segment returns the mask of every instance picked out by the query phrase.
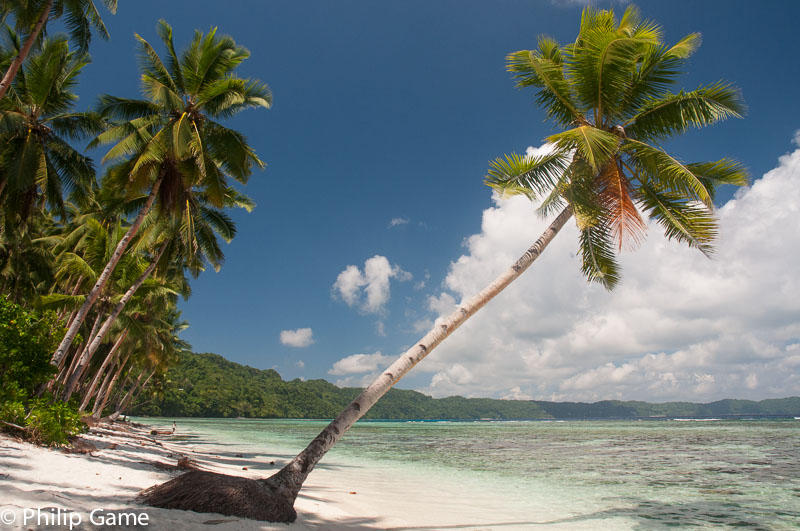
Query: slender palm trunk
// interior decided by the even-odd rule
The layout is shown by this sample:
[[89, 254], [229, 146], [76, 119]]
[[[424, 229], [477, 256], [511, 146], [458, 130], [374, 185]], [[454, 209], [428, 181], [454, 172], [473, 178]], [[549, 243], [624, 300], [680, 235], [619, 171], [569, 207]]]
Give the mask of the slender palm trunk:
[[49, 0], [39, 17], [33, 29], [25, 41], [22, 48], [19, 53], [14, 59], [0, 82], [0, 98], [5, 96], [20, 68], [37, 39], [49, 17], [54, 1], [55, 0]]
[[[99, 419], [113, 391], [114, 386], [119, 378], [130, 356], [130, 352], [119, 364], [117, 370], [113, 372], [113, 376], [104, 389], [98, 396], [95, 401], [92, 416], [95, 419]], [[109, 375], [111, 375], [113, 371], [109, 370]]]
[[144, 271], [129, 288], [118, 303], [97, 332], [82, 355], [77, 369], [66, 383], [62, 398], [65, 402], [70, 398], [82, 376], [92, 357], [117, 318], [138, 289], [153, 272], [167, 247], [170, 241], [167, 241], [163, 243], [156, 256]]
[[113, 364], [109, 366], [99, 390], [97, 394], [92, 412], [92, 417], [103, 399], [111, 381], [115, 374], [115, 369], [117, 368], [117, 364]]
[[108, 282], [116, 266], [132, 239], [136, 234], [144, 218], [152, 207], [163, 179], [159, 177], [153, 185], [147, 201], [124, 236], [118, 243], [109, 261], [86, 298], [54, 354], [52, 358], [52, 363], [59, 364], [73, 340], [90, 309]]
[[115, 410], [113, 414], [108, 417], [112, 420], [115, 420], [120, 414], [123, 409], [127, 406], [127, 402], [133, 395], [138, 388], [146, 371], [142, 371], [134, 384], [123, 397], [119, 401]]
[[479, 293], [460, 305], [455, 311], [442, 320], [438, 320], [434, 327], [422, 339], [409, 349], [388, 368], [325, 428], [308, 446], [280, 471], [265, 481], [276, 495], [284, 499], [292, 505], [309, 473], [325, 454], [361, 416], [365, 414], [392, 386], [457, 328], [523, 273], [539, 256], [572, 215], [572, 209], [568, 206], [555, 219], [540, 237], [513, 265]]
[[92, 327], [88, 338], [82, 350], [77, 350], [72, 358], [68, 367], [66, 365], [66, 360], [66, 355], [62, 361], [62, 369], [57, 378], [55, 379], [59, 382], [65, 382], [69, 376], [71, 374], [75, 371], [82, 353], [85, 352], [102, 319], [102, 314], [99, 312]]
[[155, 368], [141, 385], [133, 393], [129, 394], [118, 409], [111, 415], [108, 417], [112, 420], [116, 420], [128, 407], [133, 401], [136, 397], [138, 397], [142, 390], [144, 390], [151, 379], [155, 373]]
[[[58, 316], [59, 322], [66, 319], [67, 327], [68, 327], [77, 310], [70, 311], [66, 308], [58, 312]], [[68, 293], [72, 296], [76, 296], [80, 288], [82, 277], [75, 282], [73, 289]], [[66, 281], [68, 286], [71, 277]], [[69, 316], [67, 319], [67, 314]]]
[[89, 403], [104, 372], [109, 364], [113, 361], [120, 346], [128, 334], [128, 329], [125, 329], [118, 337], [96, 374], [89, 388], [85, 394], [79, 410], [85, 410]]
[[153, 369], [150, 374], [147, 378], [137, 390], [132, 394], [127, 403], [123, 404], [123, 406], [118, 413], [124, 412], [127, 408], [141, 393], [145, 388], [146, 390], [147, 385], [152, 378], [156, 374], [156, 369]]

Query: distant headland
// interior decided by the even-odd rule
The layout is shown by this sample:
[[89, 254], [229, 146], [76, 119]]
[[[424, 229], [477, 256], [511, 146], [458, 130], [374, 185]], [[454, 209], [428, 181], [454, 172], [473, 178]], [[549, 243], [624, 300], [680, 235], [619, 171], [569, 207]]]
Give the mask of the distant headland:
[[[325, 380], [285, 380], [273, 369], [262, 370], [232, 362], [219, 355], [186, 353], [181, 355], [180, 362], [169, 369], [164, 387], [151, 396], [142, 395], [141, 402], [131, 409], [131, 415], [183, 417], [310, 418], [332, 418], [358, 394], [359, 388], [340, 388]], [[487, 419], [510, 420], [533, 419], [592, 419], [745, 417], [750, 416], [800, 416], [800, 396], [757, 401], [728, 399], [703, 404], [687, 402], [651, 403], [640, 401], [605, 400], [593, 403], [466, 398], [458, 396], [436, 399], [414, 390], [393, 389], [366, 414], [365, 419]]]

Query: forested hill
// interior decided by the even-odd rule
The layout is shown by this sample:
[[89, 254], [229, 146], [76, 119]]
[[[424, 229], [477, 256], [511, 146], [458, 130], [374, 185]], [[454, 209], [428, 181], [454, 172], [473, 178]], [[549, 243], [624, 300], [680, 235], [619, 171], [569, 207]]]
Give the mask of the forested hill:
[[[141, 396], [139, 404], [129, 412], [134, 415], [192, 417], [330, 418], [334, 416], [361, 391], [355, 388], [340, 388], [324, 380], [284, 381], [276, 371], [256, 369], [231, 362], [216, 354], [184, 354], [179, 364], [169, 369], [164, 387], [153, 396]], [[552, 402], [453, 397], [435, 399], [415, 391], [393, 389], [364, 416], [373, 419], [467, 419], [628, 418], [657, 416], [672, 417], [720, 417], [734, 415], [769, 415], [800, 416], [800, 397], [765, 400], [758, 402], [743, 400], [723, 400], [707, 404], [676, 402], [655, 404], [635, 401], [604, 401], [593, 403]]]

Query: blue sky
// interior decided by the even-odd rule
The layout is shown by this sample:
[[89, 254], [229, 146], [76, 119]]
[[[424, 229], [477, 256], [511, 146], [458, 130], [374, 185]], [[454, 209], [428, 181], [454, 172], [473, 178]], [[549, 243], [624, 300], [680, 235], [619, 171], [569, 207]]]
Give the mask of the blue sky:
[[[539, 146], [551, 131], [529, 93], [516, 90], [503, 66], [506, 53], [535, 46], [537, 35], [546, 33], [565, 43], [575, 37], [581, 2], [535, 1], [198, 1], [121, 1], [118, 15], [105, 17], [112, 39], [92, 42], [93, 61], [81, 79], [81, 103], [88, 106], [98, 92], [133, 97], [139, 92], [133, 32], [156, 44], [155, 22], [162, 17], [173, 25], [178, 46], [189, 41], [192, 31], [216, 26], [252, 51], [239, 73], [268, 82], [274, 94], [274, 108], [244, 113], [229, 124], [245, 133], [269, 168], [254, 175], [245, 190], [259, 205], [253, 213], [235, 213], [240, 233], [225, 249], [227, 261], [220, 273], [206, 272], [193, 285], [194, 295], [182, 308], [192, 327], [183, 335], [198, 352], [217, 352], [235, 361], [261, 368], [275, 367], [285, 378], [322, 378], [356, 385], [418, 338], [420, 329], [454, 296], [480, 274], [469, 268], [482, 264], [476, 242], [510, 246], [486, 221], [514, 214], [510, 227], [527, 216], [526, 207], [495, 205], [482, 179], [489, 160], [505, 152]], [[797, 379], [773, 381], [761, 373], [784, 366], [742, 364], [732, 372], [719, 344], [742, 343], [720, 331], [704, 336], [687, 332], [699, 321], [719, 318], [719, 307], [668, 334], [670, 341], [644, 341], [626, 328], [618, 330], [623, 342], [594, 357], [584, 357], [575, 342], [558, 343], [560, 338], [580, 336], [580, 323], [592, 321], [588, 313], [566, 312], [560, 329], [539, 330], [525, 323], [553, 310], [545, 299], [541, 308], [520, 310], [507, 328], [472, 327], [436, 360], [436, 352], [399, 385], [437, 394], [575, 399], [616, 398], [715, 399], [732, 393], [753, 398], [800, 393]], [[797, 2], [642, 2], [637, 3], [645, 16], [663, 24], [668, 42], [694, 31], [703, 33], [703, 45], [689, 63], [683, 85], [688, 89], [724, 78], [741, 87], [749, 109], [748, 117], [687, 135], [668, 147], [688, 161], [733, 157], [743, 162], [756, 178], [779, 166], [778, 157], [790, 151], [800, 115], [796, 88], [800, 82], [795, 33], [800, 7]], [[772, 361], [784, 363], [794, 355], [800, 313], [788, 302], [779, 329], [753, 331], [754, 337], [781, 352]], [[719, 352], [702, 367], [643, 366], [648, 356], [673, 356], [708, 341], [717, 341]], [[568, 292], [608, 309], [623, 295], [600, 293], [575, 275]], [[501, 317], [491, 323], [504, 323], [514, 301], [528, 300], [523, 287], [485, 309]], [[546, 352], [552, 342], [571, 363], [531, 364], [524, 352]], [[282, 344], [280, 332], [311, 328], [314, 342], [301, 348]], [[574, 235], [564, 235], [565, 241], [551, 267], [573, 270]], [[518, 227], [525, 240], [534, 241], [540, 229], [535, 220]], [[303, 331], [284, 335], [285, 343], [305, 344]], [[769, 298], [734, 300], [730, 304], [757, 306]], [[621, 379], [614, 386], [587, 385], [592, 381], [615, 382], [612, 373]], [[374, 282], [365, 277], [365, 261], [377, 256], [370, 264]], [[655, 389], [647, 383], [665, 377], [664, 388]], [[721, 193], [720, 206], [732, 198], [732, 190]], [[349, 283], [336, 281], [350, 265]], [[662, 239], [657, 230], [650, 233], [652, 244]], [[764, 345], [753, 342], [751, 359]], [[796, 175], [789, 161], [783, 174]], [[778, 263], [766, 256], [758, 264]], [[681, 258], [691, 251], [675, 248]]]

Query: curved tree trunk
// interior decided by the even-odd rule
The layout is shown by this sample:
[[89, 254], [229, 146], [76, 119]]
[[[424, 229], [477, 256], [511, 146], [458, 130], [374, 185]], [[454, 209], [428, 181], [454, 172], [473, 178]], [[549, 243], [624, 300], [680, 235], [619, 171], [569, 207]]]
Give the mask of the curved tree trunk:
[[123, 406], [118, 413], [124, 412], [136, 398], [138, 398], [141, 394], [146, 388], [149, 382], [156, 373], [158, 369], [154, 368], [149, 375], [138, 389], [132, 394], [127, 403], [123, 404]]
[[[68, 328], [77, 310], [72, 310], [71, 312], [65, 308], [58, 315], [59, 321], [65, 321], [67, 324], [67, 328]], [[78, 294], [83, 277], [79, 277], [70, 293], [71, 296], [76, 296]], [[69, 315], [69, 317], [66, 316]]]
[[120, 414], [123, 409], [127, 407], [127, 403], [139, 387], [145, 374], [144, 369], [139, 375], [134, 384], [129, 389], [125, 395], [118, 401], [117, 406], [113, 414], [108, 417], [112, 420], [115, 420]]
[[64, 401], [69, 400], [90, 361], [92, 357], [117, 318], [138, 289], [153, 272], [167, 247], [170, 241], [167, 241], [163, 243], [156, 256], [144, 271], [129, 288], [104, 322], [82, 354], [77, 368], [71, 375], [65, 386], [62, 397]]
[[97, 372], [89, 388], [86, 392], [83, 400], [79, 409], [84, 410], [88, 405], [103, 374], [109, 363], [113, 361], [120, 346], [128, 334], [128, 329], [126, 328], [117, 339]]
[[112, 394], [115, 385], [127, 363], [130, 353], [119, 363], [117, 371], [114, 373], [113, 377], [104, 390], [96, 399], [92, 415], [93, 419], [99, 419], [108, 401]]
[[0, 98], [4, 97], [9, 89], [21, 66], [28, 55], [33, 45], [36, 41], [43, 27], [47, 21], [54, 2], [54, 0], [49, 0], [39, 17], [33, 29], [26, 39], [20, 52], [14, 59], [0, 82]]
[[58, 365], [73, 341], [88, 312], [108, 282], [116, 266], [132, 239], [136, 234], [145, 216], [151, 209], [163, 180], [160, 176], [153, 185], [147, 201], [124, 236], [118, 243], [108, 263], [98, 278], [72, 322], [64, 337], [52, 357], [52, 363]]
[[149, 488], [140, 494], [139, 499], [146, 504], [159, 507], [209, 512], [275, 521], [290, 522], [296, 518], [293, 504], [306, 478], [323, 456], [344, 434], [363, 415], [400, 379], [456, 329], [524, 272], [539, 256], [573, 214], [569, 205], [553, 221], [540, 237], [513, 265], [479, 293], [463, 303], [447, 317], [436, 322], [433, 329], [401, 356], [339, 414], [308, 446], [281, 470], [268, 479], [260, 480], [256, 486], [255, 481], [201, 471], [192, 471], [169, 482]]
[[156, 369], [153, 369], [143, 383], [140, 386], [138, 379], [136, 386], [130, 390], [120, 403], [117, 409], [113, 414], [109, 416], [109, 420], [116, 420], [127, 408], [135, 396], [137, 396], [139, 392], [145, 388], [156, 371]]
[[101, 402], [108, 388], [112, 378], [114, 377], [116, 367], [118, 366], [114, 363], [109, 366], [99, 390], [97, 394], [92, 412], [93, 417], [98, 406]]
[[72, 374], [76, 369], [82, 353], [85, 352], [92, 338], [96, 332], [102, 318], [102, 313], [98, 313], [83, 348], [76, 350], [68, 366], [66, 364], [67, 355], [62, 361], [61, 371], [53, 381], [53, 384], [66, 381], [70, 374]]

